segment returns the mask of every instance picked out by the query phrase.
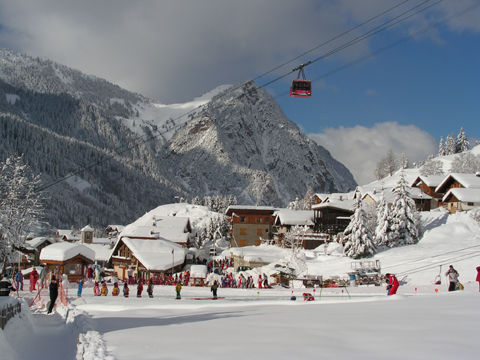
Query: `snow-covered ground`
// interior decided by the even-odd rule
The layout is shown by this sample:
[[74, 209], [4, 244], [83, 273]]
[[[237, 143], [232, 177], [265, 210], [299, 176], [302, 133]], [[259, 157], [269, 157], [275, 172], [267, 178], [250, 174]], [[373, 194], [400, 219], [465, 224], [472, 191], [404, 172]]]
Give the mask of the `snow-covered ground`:
[[[418, 244], [385, 250], [374, 255], [382, 264], [382, 272], [394, 272], [404, 282], [395, 296], [387, 297], [383, 286], [363, 286], [343, 288], [305, 289], [296, 281], [294, 289], [275, 288], [271, 289], [219, 289], [220, 300], [210, 300], [209, 287], [183, 287], [181, 300], [174, 300], [175, 292], [173, 286], [155, 286], [154, 298], [142, 297], [94, 297], [92, 287], [86, 286], [82, 297], [77, 299], [73, 287], [69, 292], [71, 302], [67, 307], [59, 306], [55, 315], [45, 315], [47, 292], [42, 295], [43, 303], [31, 313], [25, 304], [23, 314], [11, 320], [0, 334], [0, 359], [84, 359], [88, 360], [119, 359], [242, 359], [246, 357], [266, 359], [287, 359], [309, 357], [340, 359], [451, 359], [472, 359], [478, 357], [479, 349], [477, 329], [480, 318], [480, 297], [475, 268], [480, 265], [480, 224], [468, 212], [452, 214], [437, 210], [422, 214], [424, 235]], [[342, 256], [337, 245], [332, 244], [326, 249], [300, 252], [299, 256], [309, 274], [345, 277], [350, 270], [351, 259]], [[458, 271], [466, 290], [448, 293], [444, 272], [451, 263]], [[265, 257], [273, 252], [267, 244], [254, 249], [251, 256]], [[314, 302], [304, 302], [302, 295], [306, 291], [316, 296]], [[272, 270], [267, 266], [249, 271], [252, 276]], [[28, 292], [21, 292], [26, 305], [34, 297]], [[442, 264], [441, 285], [433, 284]], [[292, 295], [296, 296], [296, 301], [289, 300]], [[130, 294], [135, 294], [135, 288], [131, 288]]]
[[59, 309], [60, 313], [50, 316], [40, 313], [12, 320], [0, 335], [0, 351], [3, 359], [123, 359], [242, 359], [246, 357], [264, 359], [294, 359], [312, 357], [332, 359], [431, 359], [475, 359], [480, 349], [476, 329], [480, 320], [480, 294], [476, 283], [467, 282], [463, 292], [447, 293], [444, 285], [435, 294], [433, 284], [416, 292], [411, 286], [401, 286], [398, 296], [386, 297], [382, 287], [361, 287], [348, 289], [350, 296], [341, 289], [323, 289], [321, 297], [317, 288], [315, 302], [304, 302], [302, 298], [303, 289], [294, 289], [292, 293], [298, 297], [296, 301], [289, 300], [292, 289], [265, 289], [261, 290], [219, 289], [219, 295], [225, 299], [213, 300], [193, 300], [211, 296], [208, 288], [183, 288], [181, 300], [174, 300], [174, 288], [170, 286], [155, 286], [154, 298], [118, 297], [94, 297], [91, 288], [86, 288], [82, 298], [73, 300], [67, 309]]

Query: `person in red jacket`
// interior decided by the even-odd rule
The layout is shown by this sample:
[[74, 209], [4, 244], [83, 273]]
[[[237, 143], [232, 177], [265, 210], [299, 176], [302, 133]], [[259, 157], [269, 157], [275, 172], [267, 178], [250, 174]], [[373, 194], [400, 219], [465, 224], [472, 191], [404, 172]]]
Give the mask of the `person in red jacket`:
[[387, 280], [387, 295], [392, 295], [396, 294], [399, 284], [398, 280], [394, 274], [387, 273], [385, 276]]
[[35, 289], [36, 291], [36, 282], [37, 282], [39, 277], [38, 273], [34, 267], [32, 271], [31, 270], [29, 281], [30, 279], [30, 292], [33, 292]]
[[480, 290], [480, 266], [479, 266], [476, 268], [477, 272], [476, 280], [479, 284], [479, 292]]

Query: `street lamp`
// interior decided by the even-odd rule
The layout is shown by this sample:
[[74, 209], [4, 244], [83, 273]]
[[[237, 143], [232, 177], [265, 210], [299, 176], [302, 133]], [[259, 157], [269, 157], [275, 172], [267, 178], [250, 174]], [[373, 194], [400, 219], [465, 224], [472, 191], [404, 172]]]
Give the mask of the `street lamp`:
[[173, 278], [174, 268], [174, 249], [172, 249], [172, 276]]

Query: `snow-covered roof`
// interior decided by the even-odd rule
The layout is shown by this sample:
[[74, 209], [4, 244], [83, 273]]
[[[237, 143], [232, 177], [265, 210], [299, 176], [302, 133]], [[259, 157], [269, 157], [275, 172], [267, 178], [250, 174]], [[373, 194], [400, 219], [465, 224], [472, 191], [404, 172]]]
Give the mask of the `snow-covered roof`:
[[61, 229], [57, 230], [57, 236], [62, 237], [64, 237], [70, 241], [79, 240], [81, 240], [81, 235], [78, 231], [74, 230], [64, 230]]
[[119, 234], [119, 238], [127, 237], [131, 238], [152, 239], [162, 238], [177, 243], [187, 243], [190, 234], [184, 232], [185, 223], [183, 218], [180, 219], [172, 218], [162, 220], [161, 222], [155, 222], [156, 226], [153, 226], [153, 222], [148, 226], [137, 225], [136, 222], [129, 225]]
[[[373, 192], [368, 192], [364, 195], [363, 195], [362, 199], [368, 194], [377, 204], [381, 199], [383, 193], [384, 198], [387, 203], [392, 203], [395, 197], [395, 193], [393, 192], [393, 188], [390, 188], [380, 192], [377, 191]], [[423, 192], [420, 188], [412, 187], [407, 187], [406, 190], [411, 199], [418, 200], [428, 200], [433, 198], [431, 196]]]
[[443, 175], [435, 175], [425, 176], [419, 175], [412, 184], [412, 187], [416, 186], [420, 181], [424, 183], [427, 187], [438, 187], [442, 182], [445, 178], [445, 176]]
[[34, 249], [46, 242], [53, 243], [56, 241], [52, 239], [47, 237], [37, 237], [30, 240], [26, 240], [25, 242], [27, 246], [28, 247]]
[[318, 204], [312, 205], [312, 209], [317, 210], [317, 209], [330, 208], [334, 208], [342, 210], [353, 211], [354, 204], [355, 200], [351, 199], [340, 201], [325, 202]]
[[480, 203], [480, 188], [453, 188], [448, 191], [444, 196], [442, 200], [442, 201], [446, 201], [453, 195], [457, 199], [462, 202], [465, 202]]
[[276, 216], [275, 223], [276, 224], [292, 226], [300, 225], [313, 226], [314, 224], [314, 212], [311, 210], [298, 210], [284, 209], [280, 209], [273, 214]]
[[95, 230], [89, 225], [86, 225], [85, 227], [81, 229], [81, 232], [84, 232], [89, 231], [90, 232]]
[[78, 255], [81, 255], [90, 260], [95, 261], [95, 252], [91, 249], [83, 244], [64, 242], [59, 242], [54, 244], [49, 245], [42, 249], [40, 255], [40, 261], [65, 261], [73, 258]]
[[435, 190], [437, 192], [442, 192], [447, 189], [444, 189], [445, 185], [451, 180], [455, 180], [459, 182], [464, 188], [480, 188], [480, 177], [474, 174], [458, 173], [452, 173], [445, 177], [444, 179], [438, 186]]
[[207, 274], [207, 266], [205, 265], [191, 265], [190, 270], [190, 275], [191, 277], [200, 278], [206, 278]]
[[108, 245], [92, 243], [93, 244], [81, 244], [83, 245], [94, 251], [95, 255], [95, 260], [98, 261], [108, 261], [110, 258], [112, 248]]
[[175, 266], [183, 264], [185, 260], [186, 250], [179, 245], [167, 240], [158, 239], [152, 240], [132, 239], [125, 237], [120, 240], [132, 251], [134, 256], [138, 259], [147, 270], [154, 271], [164, 271], [170, 269]]
[[277, 210], [277, 208], [270, 206], [264, 206], [244, 205], [231, 205], [226, 209], [226, 214], [237, 211], [264, 211], [269, 211], [273, 212], [273, 211]]
[[267, 245], [263, 244], [258, 246], [252, 246], [238, 247], [232, 248], [225, 250], [222, 254], [226, 253], [233, 256], [240, 256], [244, 258], [244, 260], [249, 261], [270, 263], [273, 262], [278, 261], [284, 258], [290, 253], [291, 253], [291, 249], [287, 249], [272, 245]]

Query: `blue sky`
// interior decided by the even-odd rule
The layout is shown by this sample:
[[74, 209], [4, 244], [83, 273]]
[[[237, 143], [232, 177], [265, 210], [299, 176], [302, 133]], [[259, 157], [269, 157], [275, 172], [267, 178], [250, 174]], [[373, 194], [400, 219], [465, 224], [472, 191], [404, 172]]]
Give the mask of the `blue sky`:
[[[404, 153], [413, 161], [422, 160], [437, 150], [439, 137], [458, 132], [462, 125], [470, 138], [480, 139], [480, 117], [478, 84], [480, 79], [480, 7], [461, 16], [450, 17], [480, 0], [353, 0], [189, 0], [175, 1], [85, 0], [80, 2], [72, 0], [0, 0], [0, 46], [32, 55], [46, 58], [103, 78], [163, 103], [186, 102], [224, 84], [235, 84], [255, 77], [368, 19], [398, 5], [394, 10], [331, 44], [330, 49], [411, 8], [432, 5], [429, 9], [384, 32], [306, 68], [306, 75], [314, 81], [312, 99], [298, 99], [280, 95], [287, 92], [292, 77], [275, 83], [268, 87], [288, 117], [299, 125], [310, 137], [329, 150], [337, 159], [346, 164], [360, 183], [371, 180], [376, 163], [390, 148], [397, 154]], [[371, 59], [323, 79], [322, 74], [375, 51], [444, 18], [449, 18], [441, 26], [375, 56]], [[325, 47], [277, 71], [273, 76], [284, 74], [300, 63], [321, 56], [330, 47]], [[257, 82], [263, 85], [268, 77]]]

